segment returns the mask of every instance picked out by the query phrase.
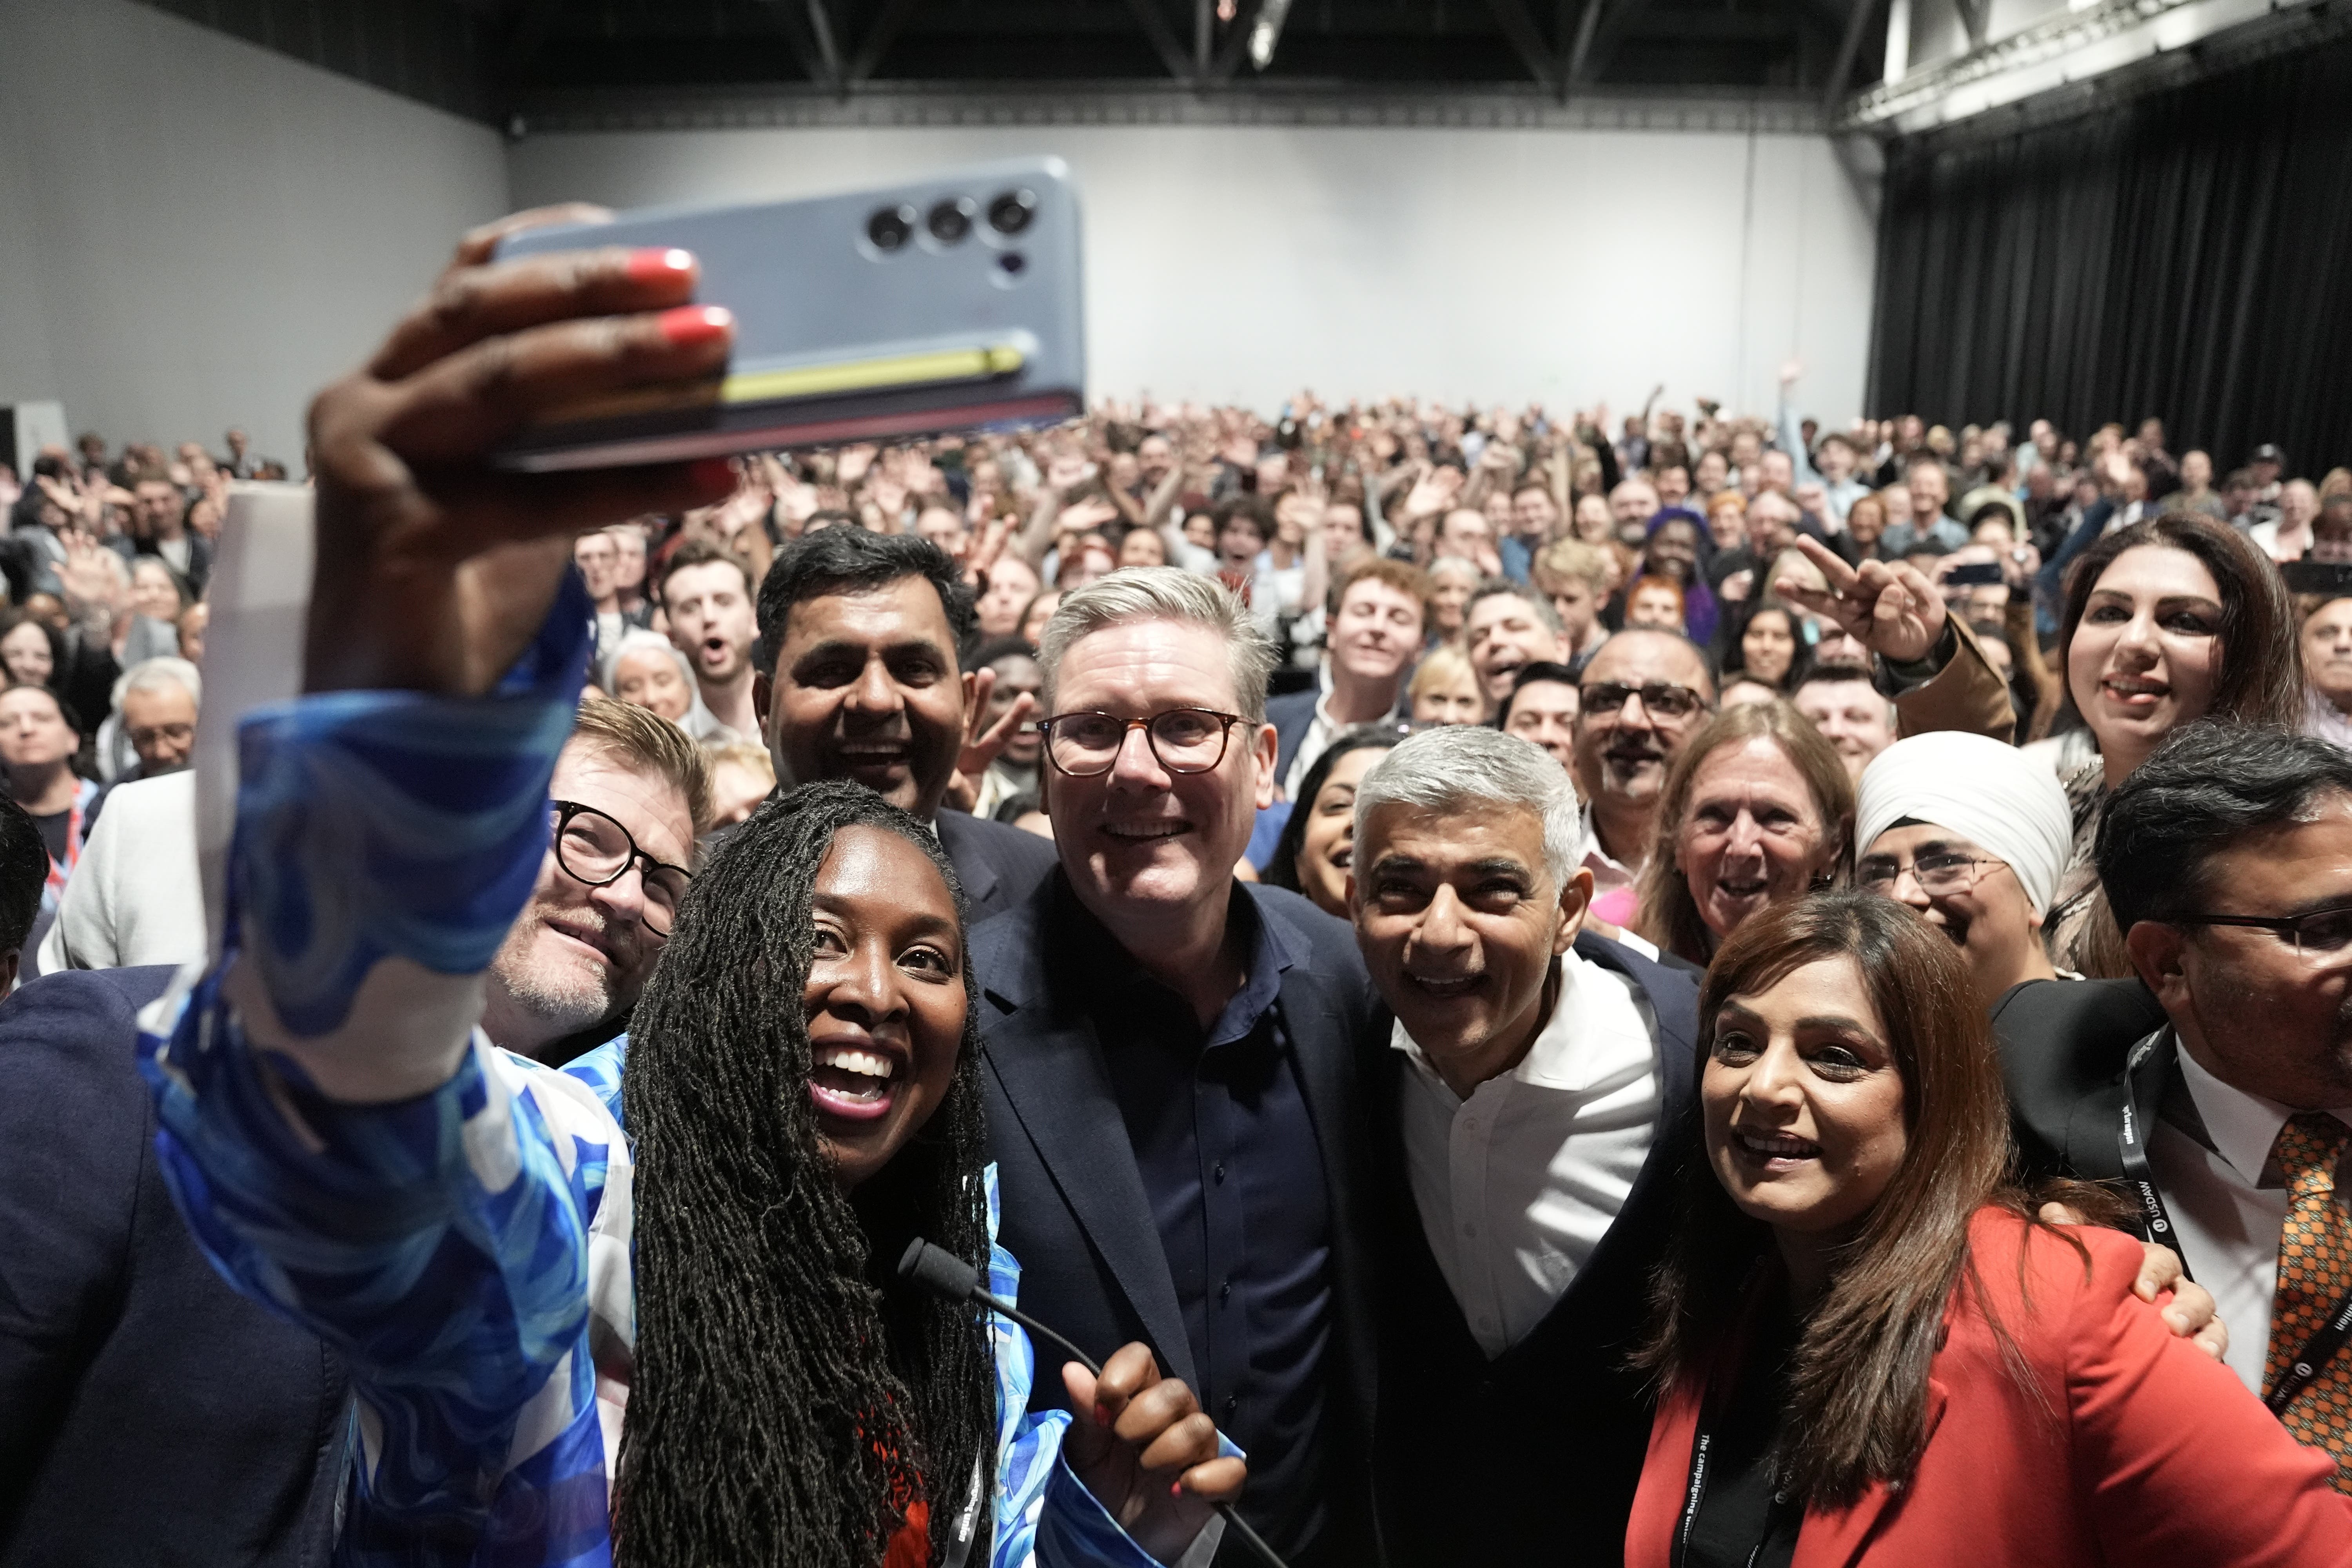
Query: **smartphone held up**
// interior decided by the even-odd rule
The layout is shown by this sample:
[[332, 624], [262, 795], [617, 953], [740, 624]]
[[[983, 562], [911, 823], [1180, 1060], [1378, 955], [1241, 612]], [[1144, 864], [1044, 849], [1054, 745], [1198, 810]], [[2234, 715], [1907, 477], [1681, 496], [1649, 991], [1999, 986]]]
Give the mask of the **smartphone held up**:
[[590, 246], [680, 247], [700, 264], [699, 302], [725, 306], [736, 318], [736, 352], [717, 378], [599, 397], [551, 413], [520, 433], [499, 456], [503, 467], [536, 471], [673, 461], [789, 447], [912, 437], [956, 430], [1054, 422], [1080, 414], [1086, 406], [1080, 226], [1076, 190], [1060, 159], [1014, 161], [845, 194], [765, 204], [626, 212], [609, 223], [529, 229], [500, 244], [501, 258]]

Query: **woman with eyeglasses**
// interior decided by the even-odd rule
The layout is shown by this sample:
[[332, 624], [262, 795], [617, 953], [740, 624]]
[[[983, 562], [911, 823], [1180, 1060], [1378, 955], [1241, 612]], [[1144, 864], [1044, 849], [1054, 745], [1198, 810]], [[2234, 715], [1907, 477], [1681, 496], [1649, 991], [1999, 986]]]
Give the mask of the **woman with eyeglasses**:
[[2097, 1189], [2057, 1188], [2030, 1196], [2012, 1184], [2009, 1113], [1994, 1046], [1958, 950], [1891, 900], [1831, 893], [1766, 910], [1731, 937], [1707, 975], [1699, 1006], [1699, 1157], [1683, 1167], [1683, 1213], [1654, 1282], [1652, 1329], [1636, 1359], [1663, 1388], [1625, 1543], [1626, 1568], [2096, 1568], [2123, 1563], [2201, 1568], [2330, 1568], [2352, 1561], [2352, 1500], [2332, 1489], [2330, 1458], [2298, 1443], [2230, 1371], [2171, 1332], [2134, 1290], [2145, 1249], [2119, 1230], [2041, 1224], [2035, 1199], [2059, 1197], [2103, 1214], [2116, 1206]]
[[1905, 903], [1952, 941], [1969, 968], [1975, 1002], [1988, 1015], [2005, 992], [2019, 983], [2058, 978], [2042, 942], [2042, 922], [2071, 851], [2072, 824], [2064, 793], [2048, 768], [2018, 750], [1980, 736], [1942, 731], [1897, 742], [1871, 762], [1859, 781], [1855, 887]]

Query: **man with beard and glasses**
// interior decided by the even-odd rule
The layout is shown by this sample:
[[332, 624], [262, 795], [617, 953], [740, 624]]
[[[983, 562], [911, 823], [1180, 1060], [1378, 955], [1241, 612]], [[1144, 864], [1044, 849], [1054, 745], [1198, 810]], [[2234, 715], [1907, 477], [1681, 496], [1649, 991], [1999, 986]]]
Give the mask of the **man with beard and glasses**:
[[619, 1032], [658, 959], [667, 933], [666, 919], [622, 903], [614, 884], [589, 880], [584, 855], [626, 841], [656, 865], [647, 872], [680, 895], [691, 869], [696, 838], [708, 826], [710, 807], [703, 754], [678, 729], [643, 709], [593, 699], [581, 707], [572, 736], [558, 755], [551, 790], [554, 832], [532, 894], [491, 962], [481, 1024], [493, 1044], [558, 1067]]
[[690, 661], [702, 701], [711, 716], [735, 736], [750, 739], [761, 733], [751, 656], [757, 635], [751, 573], [740, 557], [708, 541], [695, 540], [683, 544], [664, 566], [656, 592], [667, 617], [669, 639]]
[[[2139, 978], [2136, 980], [2027, 984], [2010, 993], [1993, 1015], [2026, 1173], [2120, 1183], [2148, 1233], [2176, 1247], [2230, 1328], [2226, 1362], [2304, 1442], [2352, 1460], [2352, 1357], [2321, 1333], [2352, 1282], [2352, 1224], [2336, 1173], [2352, 1134], [2352, 757], [2328, 742], [2262, 727], [2201, 723], [2180, 727], [2107, 798], [2095, 848], [2102, 885]], [[2339, 1468], [2336, 1487], [2352, 1491], [2352, 1472]]]
[[912, 535], [877, 535], [861, 529], [827, 529], [780, 551], [759, 591], [755, 664], [766, 739], [782, 790], [826, 778], [859, 783], [933, 826], [959, 874], [975, 921], [1019, 902], [1049, 877], [1056, 862], [1052, 844], [1018, 828], [942, 806], [958, 772], [977, 780], [1037, 710], [1034, 699], [1017, 699], [983, 729], [967, 735], [967, 715], [986, 710], [995, 678], [989, 670], [963, 671], [959, 653], [972, 630], [972, 595], [955, 563], [932, 542]]

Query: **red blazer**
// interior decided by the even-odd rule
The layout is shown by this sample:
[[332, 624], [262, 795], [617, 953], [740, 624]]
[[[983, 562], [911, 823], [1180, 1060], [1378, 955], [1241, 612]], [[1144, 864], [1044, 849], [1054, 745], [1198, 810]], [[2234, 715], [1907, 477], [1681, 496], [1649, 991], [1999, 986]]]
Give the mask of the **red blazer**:
[[[2154, 1310], [2130, 1294], [2143, 1253], [2137, 1240], [2093, 1227], [2072, 1231], [2090, 1250], [2090, 1269], [2063, 1240], [1990, 1207], [1972, 1220], [1969, 1238], [1979, 1279], [2057, 1417], [2040, 1410], [2006, 1371], [1981, 1305], [1964, 1283], [1946, 1311], [1947, 1340], [1930, 1364], [1924, 1447], [1915, 1478], [1900, 1490], [1875, 1485], [1848, 1510], [1808, 1513], [1801, 1527], [1793, 1568], [2052, 1568], [2128, 1564], [2135, 1568], [2340, 1568], [2352, 1563], [2352, 1500], [2331, 1489], [2335, 1466], [2326, 1454], [2298, 1444], [2231, 1372], [2167, 1330]], [[1626, 1568], [1666, 1568], [1685, 1496], [1699, 1412], [1697, 1398], [1678, 1393], [1660, 1405], [1627, 1533]]]

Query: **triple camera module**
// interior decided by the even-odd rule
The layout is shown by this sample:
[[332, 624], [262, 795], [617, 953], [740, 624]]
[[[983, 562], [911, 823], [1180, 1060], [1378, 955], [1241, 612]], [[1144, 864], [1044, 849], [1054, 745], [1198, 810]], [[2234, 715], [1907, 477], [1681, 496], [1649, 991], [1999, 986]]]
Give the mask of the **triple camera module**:
[[[1010, 239], [1025, 232], [1036, 218], [1038, 201], [1035, 193], [1024, 187], [998, 192], [983, 207], [967, 195], [941, 198], [924, 213], [909, 203], [877, 208], [866, 220], [866, 237], [875, 250], [887, 256], [901, 250], [920, 233], [927, 233], [934, 247], [944, 249], [963, 242], [981, 221], [1000, 239]], [[1008, 274], [1022, 271], [1024, 262], [1016, 252], [1000, 256], [998, 265]]]

